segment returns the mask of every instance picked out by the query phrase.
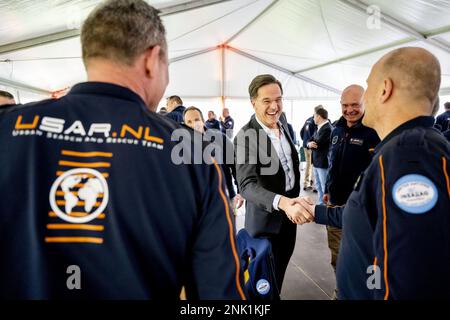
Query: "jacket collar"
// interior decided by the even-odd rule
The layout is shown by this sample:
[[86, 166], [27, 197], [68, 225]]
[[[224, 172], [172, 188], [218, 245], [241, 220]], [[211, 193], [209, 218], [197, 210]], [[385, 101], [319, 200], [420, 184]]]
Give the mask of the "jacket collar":
[[404, 131], [417, 127], [432, 128], [434, 124], [434, 117], [430, 116], [419, 116], [404, 123], [399, 126], [390, 133], [379, 143], [375, 149], [375, 153], [376, 153], [387, 143], [395, 137], [400, 134]]
[[356, 123], [356, 124], [351, 127], [348, 127], [347, 125], [347, 121], [342, 115], [340, 118], [336, 123], [336, 127], [339, 127], [351, 129], [357, 129], [363, 126], [362, 121], [364, 117], [364, 114]]
[[134, 101], [145, 106], [145, 103], [141, 97], [137, 94], [131, 90], [125, 87], [110, 83], [98, 82], [84, 82], [74, 85], [68, 94], [68, 95], [81, 94], [103, 95], [107, 95], [113, 97], [124, 100]]

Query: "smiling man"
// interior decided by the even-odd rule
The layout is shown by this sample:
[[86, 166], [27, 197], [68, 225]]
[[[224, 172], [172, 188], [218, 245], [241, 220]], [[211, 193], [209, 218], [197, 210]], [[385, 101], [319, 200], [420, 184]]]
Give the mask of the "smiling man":
[[[354, 84], [347, 87], [343, 92], [341, 96], [341, 103], [342, 117], [337, 121], [336, 125], [331, 134], [331, 141], [329, 157], [329, 165], [325, 189], [324, 202], [334, 206], [340, 206], [345, 204], [353, 189], [353, 187], [358, 177], [368, 166], [372, 158], [371, 150], [373, 150], [380, 140], [376, 132], [371, 128], [367, 127], [362, 124], [364, 113], [363, 97], [364, 93], [364, 88]], [[328, 245], [331, 253], [331, 263], [334, 270], [336, 269], [336, 263], [339, 250], [341, 235], [341, 229], [329, 226], [327, 226]]]
[[[283, 109], [282, 98], [283, 91], [281, 83], [271, 75], [258, 75], [251, 83], [249, 87], [250, 98], [255, 114], [250, 120], [240, 131], [235, 139], [236, 161], [237, 178], [241, 195], [247, 200], [246, 205], [245, 228], [254, 237], [265, 237], [270, 240], [275, 262], [275, 270], [277, 286], [280, 291], [286, 269], [294, 248], [296, 236], [296, 225], [289, 220], [295, 221], [300, 213], [300, 207], [294, 203], [293, 198], [298, 197], [300, 190], [299, 182], [300, 178], [298, 155], [289, 132], [286, 120], [282, 113]], [[300, 215], [301, 219], [306, 220]]]

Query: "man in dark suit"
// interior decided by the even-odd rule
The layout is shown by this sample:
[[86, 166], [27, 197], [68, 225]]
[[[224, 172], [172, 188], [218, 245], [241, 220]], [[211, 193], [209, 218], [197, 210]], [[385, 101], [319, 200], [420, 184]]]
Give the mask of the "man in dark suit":
[[331, 131], [332, 127], [328, 119], [328, 113], [326, 109], [322, 108], [315, 108], [314, 121], [317, 126], [317, 130], [308, 143], [308, 148], [312, 149], [312, 158], [313, 170], [315, 175], [316, 183], [319, 195], [318, 202], [319, 204], [323, 204], [323, 196], [325, 192], [325, 188], [328, 164], [328, 154], [330, 142]]
[[299, 196], [300, 186], [299, 158], [289, 132], [286, 119], [282, 114], [282, 84], [271, 75], [258, 75], [251, 83], [249, 87], [250, 97], [255, 113], [247, 124], [240, 130], [235, 139], [236, 165], [238, 183], [241, 195], [247, 200], [246, 205], [245, 228], [254, 237], [267, 237], [271, 243], [275, 264], [276, 283], [280, 292], [287, 266], [294, 249], [296, 236], [296, 226], [293, 222], [305, 221], [308, 219], [300, 215], [301, 208], [296, 204], [294, 199]]

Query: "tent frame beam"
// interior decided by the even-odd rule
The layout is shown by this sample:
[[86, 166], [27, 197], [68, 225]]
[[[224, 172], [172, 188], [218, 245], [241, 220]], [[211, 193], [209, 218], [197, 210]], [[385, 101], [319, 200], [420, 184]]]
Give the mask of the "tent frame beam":
[[190, 53], [177, 57], [175, 57], [169, 60], [170, 63], [173, 63], [184, 60], [200, 55], [213, 51], [214, 51], [220, 48], [220, 46], [215, 46], [213, 47], [212, 47], [204, 49]]
[[308, 83], [339, 95], [341, 94], [341, 91], [325, 84], [304, 76], [295, 73], [287, 69], [267, 61], [252, 55], [248, 53], [235, 48], [228, 45], [226, 45], [225, 48], [240, 55], [262, 64], [292, 76]]
[[[0, 54], [10, 53], [16, 51], [56, 42], [81, 36], [80, 35], [81, 30], [77, 29], [72, 29], [45, 35], [16, 42], [0, 45]], [[194, 0], [190, 1], [187, 1], [183, 3], [166, 7], [159, 8], [160, 14], [158, 14], [162, 17], [197, 9], [227, 1], [232, 1], [230, 0]]]
[[21, 90], [33, 93], [45, 95], [50, 96], [51, 92], [43, 89], [32, 86], [22, 83], [16, 81], [10, 80], [4, 78], [0, 78], [0, 85], [2, 85], [13, 88], [17, 90]]
[[280, 1], [278, 0], [273, 0], [268, 6], [255, 17], [243, 27], [223, 43], [225, 45], [227, 45], [236, 38], [244, 32], [257, 21], [264, 15], [274, 7], [274, 5], [278, 3]]
[[[422, 34], [398, 21], [393, 18], [383, 14], [382, 18], [384, 22], [393, 27], [398, 29], [403, 32], [407, 33], [410, 37], [403, 39], [381, 46], [373, 48], [353, 54], [332, 60], [316, 65], [295, 71], [296, 74], [302, 73], [324, 67], [333, 64], [349, 60], [374, 53], [380, 51], [416, 41], [426, 41], [431, 44], [436, 46], [450, 54], [450, 45], [443, 41], [433, 38], [444, 33], [450, 32], [450, 26], [447, 26]], [[341, 2], [367, 15], [367, 8], [368, 6], [358, 0], [338, 0]], [[396, 21], [394, 25], [394, 21]]]
[[330, 65], [350, 60], [360, 57], [364, 56], [380, 51], [415, 41], [416, 39], [410, 37], [384, 45], [367, 50], [359, 52], [346, 56], [342, 57], [319, 64], [308, 67], [295, 71], [296, 74], [302, 73], [320, 68]]
[[225, 61], [225, 46], [220, 46], [221, 63], [220, 67], [221, 73], [221, 86], [220, 91], [221, 89], [221, 101], [222, 109], [226, 108], [225, 107], [225, 99], [226, 101], [225, 92], [226, 89], [225, 84], [226, 81], [225, 76], [226, 78], [225, 69], [226, 68]]
[[230, 0], [193, 0], [191, 1], [187, 1], [183, 3], [173, 5], [157, 9], [161, 12], [160, 15], [161, 17], [184, 12], [205, 7], [223, 2], [232, 1]]
[[450, 95], [450, 87], [444, 87], [446, 88], [441, 88], [439, 92], [439, 95]]
[[[382, 13], [381, 16], [381, 20], [388, 25], [420, 41], [425, 41], [432, 45], [445, 51], [450, 54], [450, 44], [444, 41], [433, 38], [429, 38], [426, 34], [421, 33], [408, 25], [404, 23], [389, 15]], [[367, 10], [369, 6], [360, 0], [338, 0], [342, 3], [364, 14], [368, 15]]]

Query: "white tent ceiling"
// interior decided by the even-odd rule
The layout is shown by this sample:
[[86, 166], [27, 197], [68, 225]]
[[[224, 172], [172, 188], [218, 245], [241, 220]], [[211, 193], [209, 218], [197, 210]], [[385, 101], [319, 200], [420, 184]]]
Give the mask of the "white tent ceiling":
[[[247, 96], [247, 87], [251, 79], [259, 73], [272, 73], [281, 80], [285, 87], [285, 96], [294, 99], [328, 99], [338, 97], [339, 91], [351, 83], [364, 84], [373, 63], [389, 50], [404, 45], [422, 46], [433, 52], [440, 60], [442, 67], [442, 94], [450, 94], [450, 0], [231, 0], [225, 1], [209, 0], [176, 1], [150, 0], [149, 3], [160, 9], [167, 32], [170, 60], [170, 84], [166, 93], [192, 97], [221, 97], [238, 98]], [[79, 28], [86, 16], [101, 0], [18, 0], [14, 1], [0, 1], [0, 85], [31, 92], [45, 94], [68, 87], [86, 79], [80, 56]]]

